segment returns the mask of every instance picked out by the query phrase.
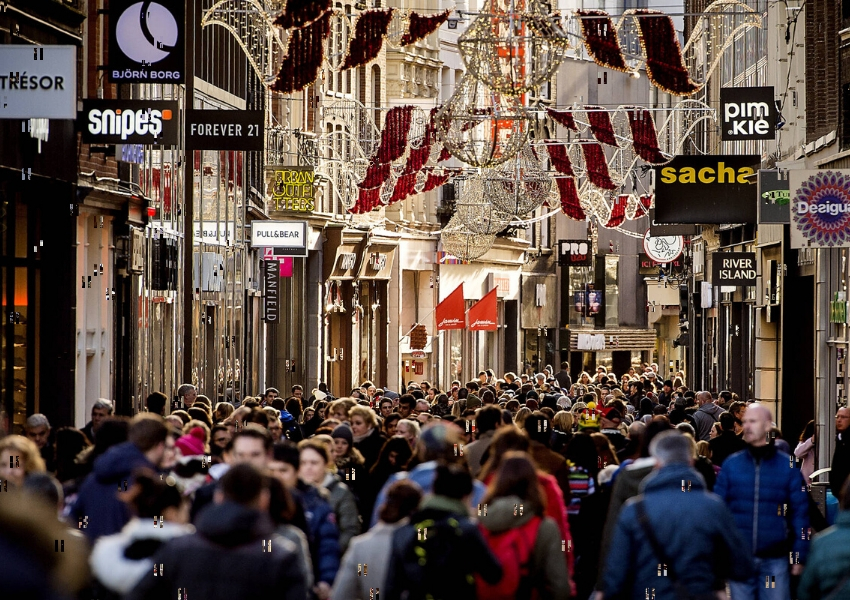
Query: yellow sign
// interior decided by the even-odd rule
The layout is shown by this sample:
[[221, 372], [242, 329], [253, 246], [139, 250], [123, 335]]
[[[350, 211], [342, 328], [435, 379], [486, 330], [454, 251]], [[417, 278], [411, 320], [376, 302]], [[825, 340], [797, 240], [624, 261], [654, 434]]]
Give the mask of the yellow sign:
[[297, 212], [301, 213], [312, 212], [315, 208], [315, 201], [314, 197], [315, 191], [314, 184], [315, 174], [312, 167], [276, 166], [267, 168], [269, 207], [269, 212]]

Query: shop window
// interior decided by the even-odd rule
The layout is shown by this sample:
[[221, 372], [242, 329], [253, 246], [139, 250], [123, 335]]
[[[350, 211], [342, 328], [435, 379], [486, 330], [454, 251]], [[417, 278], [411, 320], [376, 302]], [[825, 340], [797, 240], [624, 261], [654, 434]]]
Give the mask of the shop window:
[[607, 255], [605, 258], [605, 327], [617, 327], [619, 323], [618, 296], [619, 255]]

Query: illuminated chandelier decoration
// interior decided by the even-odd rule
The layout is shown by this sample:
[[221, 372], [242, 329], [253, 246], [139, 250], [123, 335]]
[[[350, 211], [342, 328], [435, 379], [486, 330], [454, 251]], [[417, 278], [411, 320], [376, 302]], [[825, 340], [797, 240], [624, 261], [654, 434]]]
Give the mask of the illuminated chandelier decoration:
[[481, 257], [490, 250], [495, 240], [495, 235], [474, 233], [464, 226], [451, 222], [441, 232], [441, 240], [444, 251], [460, 260], [468, 262]]
[[546, 202], [552, 189], [552, 179], [543, 167], [532, 146], [527, 146], [514, 159], [487, 171], [484, 181], [486, 197], [490, 199], [496, 209], [513, 216], [522, 216], [531, 212]]
[[437, 114], [437, 133], [440, 140], [453, 156], [474, 167], [490, 167], [504, 162], [514, 157], [526, 143], [529, 131], [529, 126], [526, 109], [518, 98], [512, 97], [494, 91], [466, 73], [461, 80], [452, 96]]
[[458, 39], [458, 47], [463, 61], [469, 73], [486, 84], [495, 91], [514, 96], [528, 92], [549, 81], [563, 60], [569, 47], [567, 34], [561, 27], [558, 16], [547, 14], [544, 3], [531, 0], [488, 0], [481, 13]]
[[505, 229], [512, 219], [514, 215], [500, 210], [487, 196], [488, 182], [480, 173], [468, 178], [455, 180], [456, 211], [449, 223], [449, 227], [464, 227], [474, 234], [494, 235]]

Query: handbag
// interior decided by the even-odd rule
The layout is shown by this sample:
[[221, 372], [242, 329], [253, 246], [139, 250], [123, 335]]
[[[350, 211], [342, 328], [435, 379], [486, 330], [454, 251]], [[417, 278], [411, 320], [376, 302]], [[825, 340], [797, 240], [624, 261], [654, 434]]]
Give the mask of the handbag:
[[642, 496], [635, 506], [637, 513], [638, 521], [654, 553], [661, 563], [667, 566], [668, 577], [674, 589], [676, 600], [716, 600], [716, 596], [714, 592], [706, 594], [692, 594], [681, 582], [678, 578], [672, 562], [668, 557], [654, 535], [647, 515], [645, 509], [645, 503]]

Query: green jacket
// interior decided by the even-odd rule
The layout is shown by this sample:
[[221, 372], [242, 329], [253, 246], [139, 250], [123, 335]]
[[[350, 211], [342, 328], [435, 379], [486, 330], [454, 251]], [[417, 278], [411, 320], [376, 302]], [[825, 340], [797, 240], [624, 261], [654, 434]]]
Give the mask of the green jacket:
[[828, 597], [843, 580], [842, 588], [835, 596], [836, 600], [850, 597], [850, 577], [843, 579], [850, 574], [850, 510], [844, 510], [838, 514], [835, 525], [826, 529], [814, 537], [811, 546], [804, 571], [798, 589], [798, 600], [815, 600]]

